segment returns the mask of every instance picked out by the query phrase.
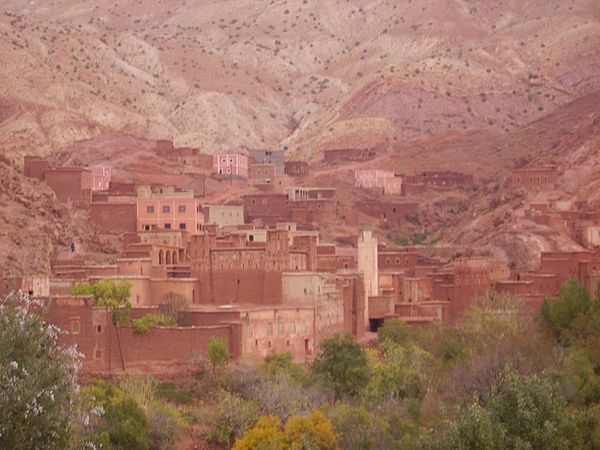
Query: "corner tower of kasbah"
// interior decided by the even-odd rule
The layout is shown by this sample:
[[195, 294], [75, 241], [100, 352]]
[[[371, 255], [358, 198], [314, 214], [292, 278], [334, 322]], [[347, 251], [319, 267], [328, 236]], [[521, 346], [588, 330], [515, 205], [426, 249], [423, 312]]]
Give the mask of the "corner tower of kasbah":
[[[534, 311], [566, 281], [574, 278], [594, 294], [600, 274], [600, 11], [596, 2], [475, 2], [449, 1], [411, 2], [310, 0], [280, 4], [250, 0], [165, 2], [88, 0], [35, 1], [4, 0], [0, 6], [0, 83], [0, 295], [19, 289], [45, 303], [45, 319], [67, 331], [62, 340], [80, 347], [86, 372], [108, 373], [187, 366], [195, 354], [206, 354], [210, 338], [223, 338], [235, 359], [254, 359], [289, 351], [297, 361], [313, 359], [325, 338], [344, 331], [365, 345], [377, 338], [377, 329], [394, 317], [418, 328], [457, 322], [477, 299], [510, 296]], [[131, 320], [178, 307], [178, 322], [139, 333], [115, 320], [111, 308], [97, 305], [91, 295], [74, 295], [76, 285], [108, 282], [127, 285]]]

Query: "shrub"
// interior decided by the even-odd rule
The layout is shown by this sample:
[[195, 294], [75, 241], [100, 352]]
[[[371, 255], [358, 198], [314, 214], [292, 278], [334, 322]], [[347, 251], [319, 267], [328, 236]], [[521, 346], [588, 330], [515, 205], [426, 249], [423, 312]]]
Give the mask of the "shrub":
[[103, 409], [104, 413], [96, 429], [95, 442], [102, 441], [107, 435], [112, 449], [117, 450], [136, 449], [145, 450], [150, 448], [150, 442], [147, 417], [134, 399], [125, 395], [124, 391], [104, 381], [98, 381], [83, 389], [84, 394], [93, 400], [95, 404]]
[[218, 367], [225, 364], [230, 358], [227, 342], [221, 338], [217, 337], [213, 337], [209, 339], [207, 346], [208, 352], [208, 357], [214, 371]]
[[218, 395], [218, 404], [208, 421], [209, 429], [209, 441], [223, 445], [230, 446], [233, 441], [241, 436], [256, 423], [258, 416], [258, 406], [254, 402], [246, 400], [240, 396], [226, 391], [221, 391]]
[[177, 324], [170, 315], [162, 314], [155, 314], [151, 313], [147, 314], [141, 318], [132, 321], [134, 332], [140, 334], [146, 333], [149, 329], [155, 326], [176, 326]]

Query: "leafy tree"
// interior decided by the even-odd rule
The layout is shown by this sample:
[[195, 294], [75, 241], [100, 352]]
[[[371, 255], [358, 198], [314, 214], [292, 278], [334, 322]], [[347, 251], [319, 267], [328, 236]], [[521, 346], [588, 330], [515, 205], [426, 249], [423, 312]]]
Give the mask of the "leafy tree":
[[414, 342], [418, 339], [419, 333], [418, 329], [409, 325], [404, 321], [398, 318], [392, 318], [384, 322], [383, 326], [380, 327], [378, 331], [379, 339], [382, 345], [396, 344], [406, 344]]
[[588, 404], [600, 400], [600, 377], [595, 371], [593, 365], [585, 352], [578, 349], [573, 349], [568, 353], [567, 363], [568, 367], [563, 384], [567, 394], [571, 399], [580, 404]]
[[403, 347], [397, 346], [386, 349], [380, 357], [374, 355], [371, 359], [371, 375], [370, 380], [364, 391], [364, 397], [374, 404], [387, 400], [410, 398], [421, 399], [425, 392], [425, 381], [424, 377], [425, 367], [431, 357], [428, 353], [416, 347]]
[[218, 367], [225, 364], [230, 358], [227, 342], [221, 338], [217, 337], [213, 337], [209, 339], [207, 346], [208, 346], [208, 357], [211, 364], [213, 368], [213, 371]]
[[55, 326], [46, 324], [35, 311], [42, 307], [22, 294], [12, 294], [0, 300], [0, 448], [19, 450], [39, 448], [52, 449], [62, 449], [66, 448], [81, 419], [78, 406], [80, 399], [76, 383], [79, 355], [74, 348], [64, 348], [58, 343], [59, 331]]
[[131, 306], [129, 300], [131, 293], [131, 284], [127, 281], [101, 280], [92, 284], [85, 282], [76, 284], [72, 290], [72, 294], [77, 295], [92, 295], [94, 298], [94, 305], [99, 306], [104, 306], [112, 308], [115, 318], [120, 325], [129, 325], [129, 313]]
[[391, 438], [388, 428], [388, 423], [382, 418], [375, 415], [374, 413], [363, 406], [356, 406], [342, 402], [337, 402], [331, 409], [327, 411], [327, 415], [331, 420], [336, 430], [340, 435], [340, 446], [345, 449], [370, 450], [374, 449], [389, 448], [391, 445]]
[[513, 372], [506, 372], [501, 386], [498, 392], [486, 405], [474, 404], [465, 410], [458, 421], [450, 425], [449, 443], [451, 448], [468, 449], [494, 448], [503, 449], [570, 449], [570, 436], [576, 432], [566, 413], [566, 401], [559, 393], [556, 386], [546, 378], [535, 375], [522, 377]]
[[575, 280], [569, 280], [563, 284], [560, 288], [558, 297], [551, 299], [545, 299], [541, 307], [541, 315], [546, 325], [559, 337], [564, 338], [568, 336], [568, 332], [575, 320], [579, 317], [586, 314], [590, 311], [592, 305], [592, 301], [586, 289]]
[[506, 431], [502, 425], [494, 421], [492, 414], [480, 405], [475, 403], [462, 412], [457, 422], [449, 424], [449, 433], [448, 448], [456, 450], [477, 450], [481, 449], [492, 450], [504, 450], [508, 448], [507, 444]]
[[321, 343], [320, 350], [314, 364], [314, 371], [319, 376], [334, 390], [336, 399], [345, 394], [355, 394], [368, 384], [370, 377], [369, 367], [367, 357], [364, 351], [351, 335], [344, 333], [330, 336]]
[[299, 449], [331, 450], [338, 449], [338, 436], [335, 432], [332, 424], [321, 411], [312, 411], [308, 416], [293, 416], [288, 419], [284, 429], [284, 435], [290, 449]]
[[253, 450], [257, 449], [266, 450], [279, 450], [287, 447], [281, 429], [281, 420], [276, 416], [261, 416], [255, 426], [251, 429], [241, 438], [236, 441], [232, 450]]

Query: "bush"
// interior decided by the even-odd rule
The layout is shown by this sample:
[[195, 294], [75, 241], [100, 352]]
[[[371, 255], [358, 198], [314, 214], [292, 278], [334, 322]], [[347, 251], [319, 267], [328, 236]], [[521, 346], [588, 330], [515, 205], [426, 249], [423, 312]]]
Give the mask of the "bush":
[[227, 342], [221, 338], [217, 337], [213, 337], [209, 339], [207, 346], [208, 350], [208, 357], [214, 370], [219, 366], [224, 365], [228, 361], [230, 357]]
[[240, 396], [226, 391], [221, 391], [218, 395], [218, 403], [212, 415], [208, 420], [209, 428], [209, 441], [223, 445], [230, 446], [234, 440], [241, 436], [257, 422], [259, 409], [255, 402], [246, 400]]
[[338, 402], [331, 409], [327, 411], [327, 415], [331, 420], [337, 432], [340, 433], [340, 444], [341, 448], [348, 449], [366, 450], [388, 448], [390, 447], [388, 426], [384, 419], [376, 416], [373, 412], [368, 410], [363, 406], [355, 406], [342, 402]]
[[133, 327], [135, 333], [142, 334], [146, 333], [149, 329], [155, 326], [178, 326], [171, 316], [164, 314], [155, 314], [151, 313], [147, 314], [141, 318], [132, 321]]
[[402, 320], [398, 318], [391, 318], [393, 319], [386, 320], [383, 325], [378, 330], [379, 341], [385, 346], [386, 344], [400, 344], [404, 345], [415, 342], [418, 338], [419, 334], [418, 328], [412, 327]]
[[98, 424], [94, 442], [102, 441], [107, 435], [112, 448], [116, 450], [136, 449], [145, 450], [150, 448], [150, 442], [147, 417], [134, 399], [125, 395], [124, 391], [104, 381], [98, 381], [83, 389], [84, 394], [92, 399], [95, 404], [104, 410], [104, 414]]
[[237, 450], [246, 450], [261, 449], [268, 450], [291, 449], [331, 450], [338, 449], [338, 436], [335, 432], [331, 423], [321, 411], [315, 411], [306, 416], [293, 416], [288, 419], [283, 431], [281, 431], [281, 420], [275, 416], [262, 416], [254, 427], [246, 433], [243, 438], [238, 439], [232, 449]]

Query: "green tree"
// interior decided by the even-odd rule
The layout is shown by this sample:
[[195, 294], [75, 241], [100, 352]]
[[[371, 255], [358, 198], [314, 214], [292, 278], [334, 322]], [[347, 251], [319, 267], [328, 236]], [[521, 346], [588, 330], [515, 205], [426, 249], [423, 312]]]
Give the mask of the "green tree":
[[500, 449], [554, 449], [559, 450], [572, 448], [570, 444], [570, 437], [576, 434], [576, 428], [567, 415], [566, 402], [559, 392], [556, 385], [546, 378], [535, 375], [522, 377], [513, 372], [507, 371], [504, 375], [504, 379], [497, 394], [491, 398], [486, 405], [475, 403], [461, 413], [461, 417], [454, 423], [449, 426], [449, 447], [455, 449], [479, 449], [483, 448]]
[[101, 440], [107, 435], [113, 450], [124, 450], [133, 449], [146, 450], [150, 448], [150, 443], [147, 418], [141, 408], [134, 399], [126, 395], [122, 390], [111, 384], [103, 381], [97, 381], [83, 389], [84, 394], [93, 400], [95, 405], [101, 407], [104, 412], [96, 427], [96, 441]]
[[129, 325], [129, 313], [131, 306], [129, 300], [131, 293], [131, 284], [127, 281], [101, 280], [92, 284], [85, 282], [76, 284], [72, 290], [72, 294], [77, 295], [92, 295], [94, 298], [94, 306], [104, 306], [112, 308], [115, 318], [120, 325]]
[[398, 318], [392, 318], [384, 322], [383, 326], [380, 327], [378, 331], [379, 340], [383, 345], [396, 344], [394, 345], [402, 344], [404, 345], [415, 342], [419, 336], [419, 330], [416, 328], [409, 325], [404, 321]]
[[421, 399], [425, 393], [425, 381], [426, 366], [430, 359], [430, 355], [416, 346], [404, 347], [397, 346], [386, 349], [381, 355], [374, 355], [371, 359], [371, 375], [370, 380], [364, 391], [364, 397], [373, 404], [377, 404], [387, 400], [411, 398]]
[[458, 420], [449, 424], [449, 431], [448, 448], [455, 450], [477, 450], [481, 449], [492, 450], [504, 450], [508, 448], [507, 445], [506, 432], [503, 426], [495, 421], [490, 412], [476, 402], [461, 413]]
[[359, 344], [355, 341], [351, 335], [344, 333], [334, 335], [324, 340], [321, 344], [319, 353], [314, 363], [314, 370], [317, 375], [323, 379], [325, 383], [333, 389], [335, 393], [336, 399], [345, 394], [356, 394], [369, 383], [370, 375], [368, 360], [366, 354]]
[[570, 280], [561, 285], [558, 297], [551, 299], [545, 299], [541, 307], [541, 315], [546, 325], [559, 337], [564, 338], [568, 337], [570, 328], [575, 320], [583, 315], [589, 314], [592, 305], [592, 301], [586, 289], [575, 280]]
[[345, 449], [368, 450], [386, 448], [391, 447], [391, 437], [389, 433], [387, 422], [363, 406], [357, 406], [342, 402], [338, 402], [327, 411], [327, 415], [331, 420], [336, 430], [340, 435], [340, 446]]
[[74, 348], [65, 348], [58, 343], [59, 331], [55, 326], [46, 324], [36, 311], [42, 307], [20, 294], [12, 294], [0, 300], [0, 448], [17, 450], [41, 448], [48, 449], [67, 449], [71, 434], [75, 434], [81, 419], [77, 406], [80, 400], [76, 379], [79, 356]]
[[230, 358], [227, 342], [219, 337], [213, 337], [209, 339], [207, 346], [208, 352], [208, 357], [211, 364], [213, 368], [213, 371], [218, 367], [225, 364]]

